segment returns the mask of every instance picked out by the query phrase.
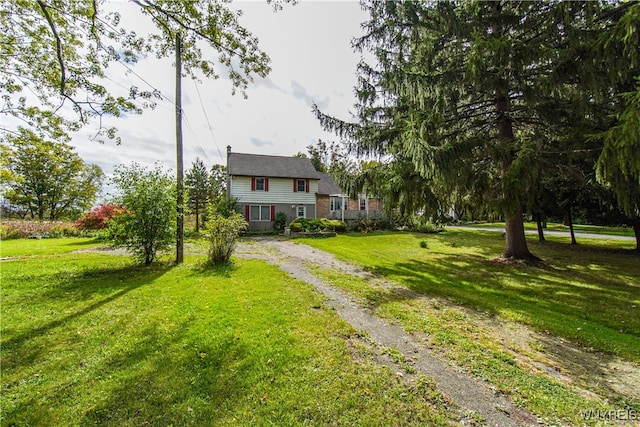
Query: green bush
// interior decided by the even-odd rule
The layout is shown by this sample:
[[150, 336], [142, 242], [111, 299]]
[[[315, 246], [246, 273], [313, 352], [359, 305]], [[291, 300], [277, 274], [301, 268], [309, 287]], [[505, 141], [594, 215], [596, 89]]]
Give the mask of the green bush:
[[122, 165], [117, 166], [111, 179], [112, 183], [119, 189], [121, 194], [115, 201], [118, 205], [124, 207], [123, 211], [112, 217], [108, 223], [109, 236], [115, 246], [129, 249], [135, 258], [148, 266], [155, 258], [158, 252], [168, 248], [175, 242], [176, 230], [176, 195], [174, 179], [170, 174], [158, 165], [152, 170], [135, 163], [128, 166]]
[[347, 225], [343, 221], [324, 218], [298, 218], [293, 221], [289, 225], [292, 231], [297, 232], [312, 232], [331, 231], [342, 232], [346, 231]]
[[208, 260], [212, 264], [216, 265], [229, 263], [238, 239], [241, 232], [247, 228], [248, 224], [242, 215], [237, 213], [231, 214], [227, 217], [215, 213], [215, 208], [211, 203], [208, 207], [208, 219], [204, 227], [204, 233], [209, 242]]
[[415, 216], [411, 218], [410, 225], [412, 230], [417, 232], [424, 233], [438, 233], [443, 231], [442, 226], [434, 223], [428, 219], [422, 216]]
[[284, 229], [287, 219], [287, 215], [283, 212], [277, 212], [275, 217], [274, 228], [277, 231], [281, 231]]

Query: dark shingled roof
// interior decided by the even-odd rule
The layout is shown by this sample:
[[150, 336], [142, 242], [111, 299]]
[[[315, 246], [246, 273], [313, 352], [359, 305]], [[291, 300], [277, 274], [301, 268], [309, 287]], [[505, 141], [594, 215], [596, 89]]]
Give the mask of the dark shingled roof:
[[341, 190], [335, 183], [331, 177], [328, 173], [318, 173], [320, 180], [318, 183], [318, 194], [325, 195], [338, 194], [342, 194]]
[[228, 170], [230, 175], [241, 176], [258, 176], [269, 177], [292, 178], [299, 178], [320, 179], [319, 175], [308, 158], [287, 157], [279, 156], [261, 155], [229, 152], [228, 155]]

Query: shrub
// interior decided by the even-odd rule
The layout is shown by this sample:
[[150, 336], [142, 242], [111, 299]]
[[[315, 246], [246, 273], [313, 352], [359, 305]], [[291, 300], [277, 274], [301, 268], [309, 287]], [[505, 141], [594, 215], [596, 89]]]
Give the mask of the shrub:
[[293, 221], [289, 225], [292, 231], [297, 232], [309, 232], [332, 231], [341, 232], [346, 231], [347, 224], [342, 221], [323, 218], [298, 218]]
[[16, 220], [7, 220], [2, 222], [0, 229], [0, 240], [4, 240], [24, 238], [62, 237], [76, 236], [80, 234], [71, 222], [58, 221]]
[[438, 233], [444, 231], [441, 225], [435, 224], [428, 219], [422, 216], [416, 216], [410, 219], [410, 223], [412, 230], [422, 233]]
[[281, 231], [284, 229], [287, 219], [287, 215], [283, 212], [277, 212], [275, 217], [274, 228], [277, 231]]
[[225, 217], [229, 217], [235, 214], [240, 212], [240, 206], [237, 198], [231, 198], [226, 196], [222, 196], [213, 206], [213, 210], [207, 208], [208, 216], [211, 212], [213, 215], [219, 215]]
[[208, 219], [204, 227], [204, 233], [209, 242], [208, 260], [212, 264], [216, 265], [229, 263], [238, 239], [241, 232], [247, 228], [248, 224], [242, 215], [237, 213], [231, 214], [227, 217], [215, 213], [215, 208], [211, 203], [208, 207]]
[[426, 241], [422, 240], [420, 243], [420, 247], [424, 249], [428, 248], [427, 247], [427, 245]]
[[116, 169], [112, 181], [120, 190], [121, 195], [117, 201], [125, 210], [112, 217], [108, 224], [109, 236], [116, 247], [124, 247], [130, 250], [135, 258], [147, 265], [153, 261], [158, 251], [169, 247], [175, 240], [176, 204], [174, 178], [157, 166], [151, 171], [135, 163], [130, 166], [119, 165]]
[[100, 230], [106, 228], [111, 219], [118, 214], [123, 212], [125, 210], [121, 206], [115, 203], [109, 204], [100, 204], [75, 222], [75, 226], [77, 229], [84, 230]]

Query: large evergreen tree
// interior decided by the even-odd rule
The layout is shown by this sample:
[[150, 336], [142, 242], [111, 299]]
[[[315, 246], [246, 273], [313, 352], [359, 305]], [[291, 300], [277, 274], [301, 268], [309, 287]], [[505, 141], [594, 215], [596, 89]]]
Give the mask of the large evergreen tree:
[[603, 18], [607, 20], [607, 26], [598, 39], [596, 45], [596, 57], [601, 63], [601, 76], [608, 78], [615, 107], [614, 112], [615, 124], [599, 135], [603, 148], [597, 164], [598, 180], [613, 190], [616, 195], [621, 208], [632, 222], [636, 239], [636, 249], [640, 252], [640, 70], [640, 2], [627, 2], [619, 5]]
[[357, 124], [349, 124], [315, 111], [322, 124], [344, 137], [354, 154], [379, 156], [407, 176], [417, 175], [426, 184], [450, 190], [474, 188], [502, 212], [506, 220], [506, 242], [503, 256], [524, 259], [536, 258], [529, 251], [524, 233], [523, 214], [538, 176], [538, 161], [553, 149], [569, 149], [566, 143], [577, 130], [572, 121], [573, 115], [581, 115], [579, 132], [584, 135], [602, 128], [601, 117], [607, 117], [606, 102], [601, 96], [607, 89], [600, 86], [601, 91], [586, 92], [586, 79], [595, 75], [577, 71], [581, 57], [604, 23], [596, 19], [599, 12], [611, 6], [587, 2], [395, 2], [373, 0], [366, 5], [371, 17], [365, 25], [366, 34], [354, 42], [357, 49], [370, 51], [378, 62], [374, 66], [364, 62], [359, 65]]

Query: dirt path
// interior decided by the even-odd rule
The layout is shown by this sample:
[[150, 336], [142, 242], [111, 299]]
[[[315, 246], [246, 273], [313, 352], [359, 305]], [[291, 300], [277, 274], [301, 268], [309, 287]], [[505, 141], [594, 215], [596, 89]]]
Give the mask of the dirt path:
[[[405, 332], [400, 326], [388, 324], [339, 290], [314, 276], [308, 268], [309, 264], [336, 269], [365, 278], [369, 275], [360, 269], [335, 259], [332, 255], [307, 246], [287, 241], [271, 239], [256, 239], [252, 243], [240, 245], [236, 253], [238, 256], [260, 258], [278, 266], [293, 277], [311, 284], [328, 298], [327, 304], [336, 310], [340, 317], [359, 331], [364, 331], [370, 338], [381, 346], [394, 348], [402, 353], [407, 360], [411, 360], [416, 373], [430, 377], [436, 381], [439, 391], [460, 407], [462, 414], [474, 413], [479, 415], [491, 426], [521, 426], [538, 425], [536, 416], [514, 405], [504, 396], [496, 395], [487, 384], [474, 379], [462, 373], [443, 362], [419, 341], [416, 337]], [[401, 366], [396, 366], [397, 370], [402, 370]]]

